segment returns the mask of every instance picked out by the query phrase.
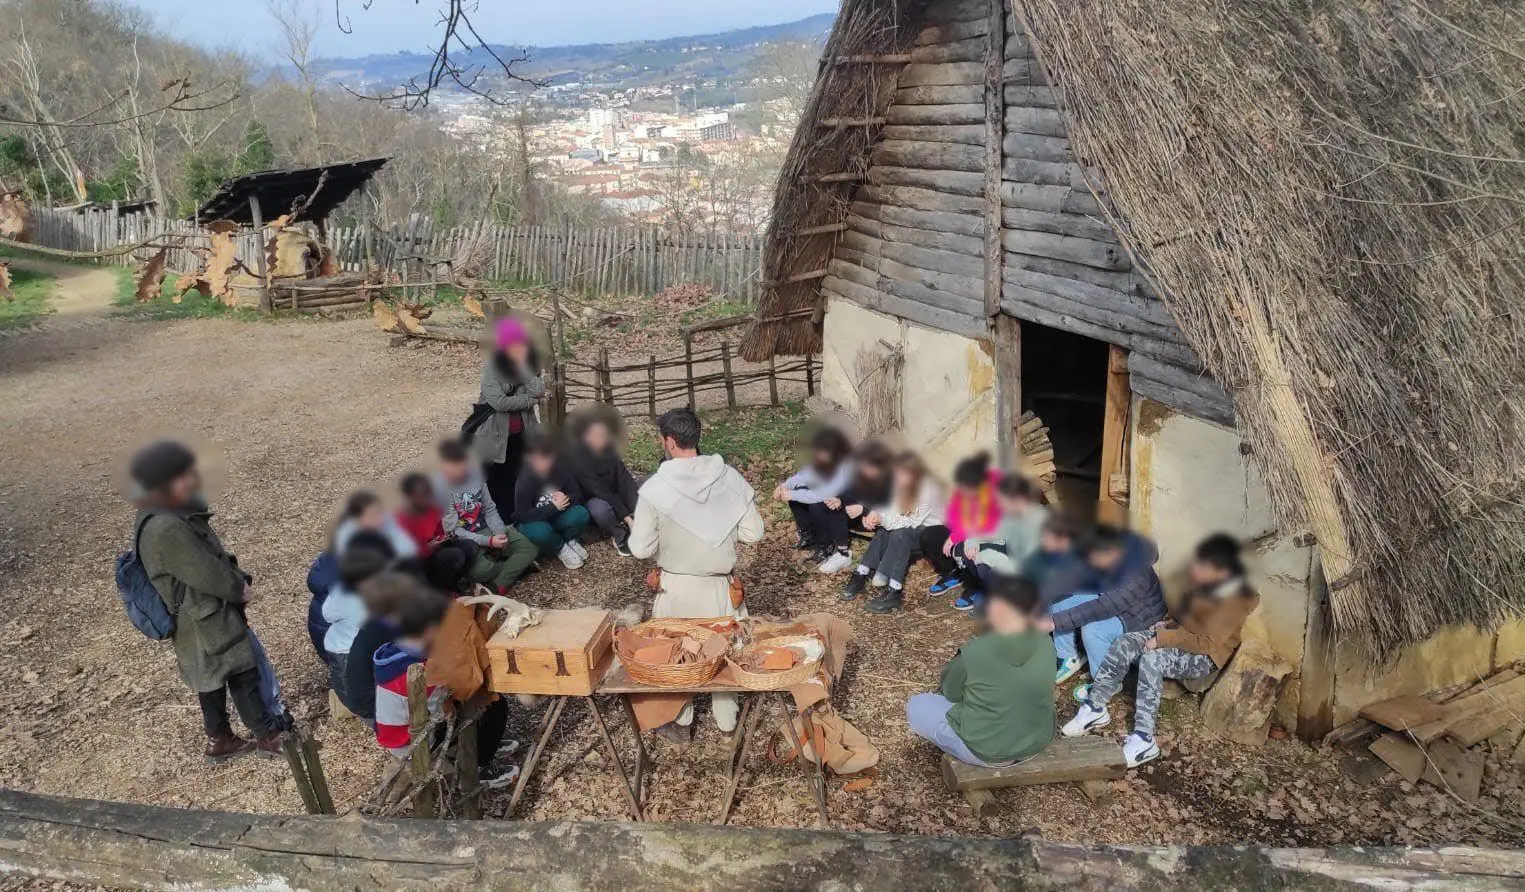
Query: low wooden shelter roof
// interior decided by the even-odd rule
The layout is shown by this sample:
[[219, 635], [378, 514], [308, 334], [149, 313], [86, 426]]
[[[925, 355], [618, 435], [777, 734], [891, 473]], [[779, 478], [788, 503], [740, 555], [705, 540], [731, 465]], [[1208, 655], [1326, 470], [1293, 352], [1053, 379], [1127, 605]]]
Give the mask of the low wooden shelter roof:
[[295, 211], [290, 221], [321, 220], [366, 183], [390, 159], [382, 157], [311, 167], [260, 171], [233, 178], [225, 182], [197, 211], [194, 218], [199, 221], [227, 220], [253, 225], [250, 197], [257, 199], [266, 220]]

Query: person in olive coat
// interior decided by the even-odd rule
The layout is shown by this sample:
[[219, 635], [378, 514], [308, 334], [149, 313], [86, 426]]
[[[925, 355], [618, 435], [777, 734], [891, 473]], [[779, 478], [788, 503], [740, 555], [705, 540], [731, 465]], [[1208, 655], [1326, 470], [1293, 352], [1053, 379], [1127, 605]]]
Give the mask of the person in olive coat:
[[[261, 696], [258, 664], [244, 610], [252, 595], [251, 577], [240, 569], [235, 556], [226, 550], [211, 525], [212, 514], [201, 494], [195, 455], [184, 445], [166, 440], [144, 448], [131, 459], [129, 473], [140, 491], [139, 511], [134, 525], [137, 551], [146, 572], [176, 621], [172, 642], [182, 680], [197, 694], [207, 738], [205, 757], [213, 764], [251, 753], [280, 757], [281, 721], [267, 711]], [[230, 726], [227, 704], [229, 694], [244, 724], [256, 738], [252, 741], [236, 735]]]

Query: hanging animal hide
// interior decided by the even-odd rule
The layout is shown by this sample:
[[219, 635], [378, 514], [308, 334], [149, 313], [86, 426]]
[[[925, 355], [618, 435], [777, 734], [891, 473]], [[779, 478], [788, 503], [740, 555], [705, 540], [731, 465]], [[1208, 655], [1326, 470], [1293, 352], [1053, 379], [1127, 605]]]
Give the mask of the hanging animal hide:
[[145, 303], [152, 300], [160, 295], [166, 275], [166, 266], [169, 249], [165, 248], [160, 250], [146, 262], [140, 272], [135, 291], [135, 300], [139, 303]]

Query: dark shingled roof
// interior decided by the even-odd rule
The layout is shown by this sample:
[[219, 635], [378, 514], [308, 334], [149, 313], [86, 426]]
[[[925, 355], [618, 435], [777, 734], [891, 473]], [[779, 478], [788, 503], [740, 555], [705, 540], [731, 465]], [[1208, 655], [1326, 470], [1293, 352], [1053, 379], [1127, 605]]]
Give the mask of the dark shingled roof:
[[195, 219], [204, 222], [227, 220], [249, 225], [253, 223], [249, 199], [257, 198], [266, 221], [287, 213], [313, 196], [312, 201], [289, 222], [323, 219], [363, 185], [388, 161], [387, 157], [361, 160], [306, 168], [260, 171], [229, 179], [196, 212]]

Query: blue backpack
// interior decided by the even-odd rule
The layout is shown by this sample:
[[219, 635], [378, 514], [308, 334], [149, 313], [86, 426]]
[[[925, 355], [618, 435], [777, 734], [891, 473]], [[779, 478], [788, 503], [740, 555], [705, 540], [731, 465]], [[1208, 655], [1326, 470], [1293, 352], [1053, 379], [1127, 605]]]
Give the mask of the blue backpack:
[[144, 524], [155, 515], [148, 514], [135, 530], [132, 549], [117, 555], [115, 577], [118, 593], [129, 620], [142, 634], [152, 640], [165, 640], [172, 637], [176, 628], [175, 619], [149, 577], [137, 552], [138, 542]]

